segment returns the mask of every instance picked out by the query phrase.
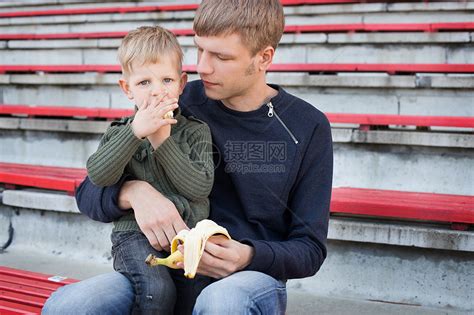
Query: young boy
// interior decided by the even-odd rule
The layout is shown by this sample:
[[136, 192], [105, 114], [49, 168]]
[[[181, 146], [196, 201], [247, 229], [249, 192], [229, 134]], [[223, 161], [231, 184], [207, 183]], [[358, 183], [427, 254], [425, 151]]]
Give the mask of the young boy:
[[[175, 36], [167, 30], [155, 25], [155, 27], [141, 27], [129, 33], [123, 40], [118, 51], [118, 56], [122, 69], [122, 77], [119, 81], [119, 85], [127, 97], [135, 102], [136, 111], [134, 115], [112, 123], [102, 138], [98, 149], [87, 161], [88, 177], [97, 186], [110, 186], [118, 182], [124, 173], [128, 178], [146, 181], [173, 202], [188, 227], [194, 227], [196, 223], [209, 216], [209, 202], [208, 198], [213, 182], [214, 166], [212, 158], [212, 141], [209, 127], [198, 119], [182, 117], [177, 102], [187, 81], [187, 75], [181, 70], [183, 54]], [[135, 294], [135, 309], [141, 313], [166, 313], [173, 308], [176, 299], [173, 295], [174, 287], [162, 288], [172, 279], [183, 274], [171, 273], [166, 267], [150, 268], [144, 262], [148, 254], [152, 253], [162, 258], [169, 253], [155, 250], [140, 229], [133, 212], [115, 221], [111, 239], [113, 244], [112, 251], [114, 268], [126, 276], [134, 286]], [[155, 235], [158, 240], [166, 235]]]

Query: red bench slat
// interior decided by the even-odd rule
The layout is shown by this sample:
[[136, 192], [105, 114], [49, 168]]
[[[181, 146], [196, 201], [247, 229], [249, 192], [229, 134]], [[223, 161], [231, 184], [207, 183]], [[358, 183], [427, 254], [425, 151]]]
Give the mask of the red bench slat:
[[5, 104], [0, 104], [0, 114], [16, 115], [39, 116], [62, 117], [72, 117], [105, 118], [118, 118], [128, 116], [134, 113], [133, 111], [128, 109], [115, 109], [93, 108], [74, 107], [44, 106], [17, 105]]
[[[426, 116], [404, 115], [365, 114], [340, 113], [325, 113], [331, 123], [341, 123], [367, 125], [371, 126], [384, 125], [398, 125], [428, 127], [438, 126], [445, 127], [474, 128], [474, 117], [452, 116]], [[133, 110], [129, 109], [84, 108], [76, 107], [50, 106], [19, 105], [7, 104], [0, 104], [0, 115], [16, 115], [33, 116], [56, 117], [73, 117], [104, 118], [117, 119], [123, 117], [133, 115]]]
[[51, 290], [43, 288], [34, 287], [23, 284], [13, 283], [4, 281], [0, 281], [0, 290], [16, 292], [21, 293], [28, 293], [35, 296], [48, 298], [47, 297], [51, 294]]
[[12, 301], [3, 300], [1, 296], [0, 297], [0, 314], [5, 315], [9, 315], [30, 314], [40, 314], [41, 312], [42, 307], [35, 307], [21, 303], [11, 302]]
[[[343, 24], [328, 24], [306, 25], [289, 25], [285, 27], [285, 33], [322, 33], [345, 32], [428, 32], [451, 31], [470, 31], [474, 30], [474, 22], [449, 22], [445, 23], [407, 23], [385, 24], [367, 24], [363, 23]], [[0, 40], [37, 40], [60, 39], [86, 39], [109, 38], [123, 38], [128, 32], [84, 32], [84, 33], [28, 34], [0, 34]], [[194, 35], [193, 29], [170, 29], [176, 36], [189, 36]]]
[[421, 193], [385, 190], [381, 190], [354, 188], [334, 188], [331, 204], [331, 213], [350, 214], [369, 216], [420, 220], [442, 222], [474, 224], [474, 196], [468, 196], [441, 194]]
[[[272, 64], [269, 69], [270, 72], [305, 72], [316, 73], [325, 72], [329, 73], [344, 72], [385, 72], [390, 74], [403, 73], [474, 73], [474, 64], [362, 64], [346, 63], [338, 64], [294, 63], [292, 64]], [[36, 72], [59, 73], [79, 73], [86, 72], [109, 73], [121, 73], [121, 68], [117, 65], [0, 65], [0, 73], [27, 73]], [[192, 73], [196, 72], [196, 65], [185, 65], [182, 70]]]
[[64, 191], [73, 193], [77, 187], [87, 174], [85, 169], [74, 168], [56, 167], [25, 165], [10, 163], [0, 163], [0, 182], [13, 185], [17, 185]]
[[372, 126], [383, 125], [400, 125], [409, 126], [432, 127], [436, 126], [441, 127], [451, 127], [474, 128], [474, 117], [428, 116], [400, 115], [369, 114], [330, 113], [325, 113], [331, 123], [342, 123], [366, 125]]

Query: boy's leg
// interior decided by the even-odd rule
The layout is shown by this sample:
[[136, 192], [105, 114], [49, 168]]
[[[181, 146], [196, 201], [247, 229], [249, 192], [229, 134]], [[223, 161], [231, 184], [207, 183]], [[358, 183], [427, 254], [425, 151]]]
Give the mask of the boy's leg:
[[254, 271], [241, 271], [213, 283], [206, 287], [198, 297], [194, 309], [193, 314], [204, 314], [208, 315], [221, 314], [284, 314], [286, 309], [287, 298], [285, 282], [277, 280], [263, 273]]
[[162, 266], [152, 267], [148, 266], [145, 262], [146, 257], [151, 253], [160, 257], [167, 256], [168, 253], [156, 251], [149, 243], [148, 239], [140, 232], [136, 231], [128, 232], [116, 232], [112, 233], [112, 254], [114, 258], [114, 269], [127, 277], [131, 282], [135, 292], [135, 304], [133, 309], [133, 313], [144, 314], [172, 314], [176, 299], [176, 290], [174, 284], [167, 267]]
[[62, 287], [55, 291], [45, 303], [42, 313], [47, 315], [80, 314], [88, 315], [97, 314], [129, 314], [133, 306], [134, 294], [133, 288], [127, 278], [119, 273], [115, 272], [101, 275], [95, 277]]

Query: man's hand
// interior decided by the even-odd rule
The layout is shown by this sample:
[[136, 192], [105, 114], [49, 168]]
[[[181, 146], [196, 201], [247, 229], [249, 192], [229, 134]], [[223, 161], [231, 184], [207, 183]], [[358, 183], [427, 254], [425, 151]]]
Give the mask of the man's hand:
[[173, 119], [164, 119], [163, 117], [167, 112], [172, 111], [178, 107], [178, 100], [175, 98], [168, 98], [163, 93], [157, 97], [150, 96], [140, 104], [133, 121], [131, 125], [133, 132], [137, 138], [143, 138], [153, 134], [164, 126], [168, 126], [177, 123], [177, 120]]
[[[251, 263], [254, 253], [253, 247], [246, 245], [234, 240], [230, 240], [223, 236], [213, 236], [207, 241], [204, 252], [201, 259], [197, 270], [197, 274], [208, 276], [219, 279], [225, 277], [243, 269]], [[185, 250], [185, 246], [181, 245], [177, 247], [181, 251]], [[180, 268], [185, 266], [181, 263]]]
[[174, 237], [180, 230], [188, 228], [179, 214], [174, 204], [149, 184], [149, 183], [142, 181], [127, 181], [122, 186], [119, 197], [119, 207], [123, 209], [133, 208], [136, 220], [141, 230], [145, 235], [153, 247], [159, 251], [164, 250], [169, 251], [171, 242]]

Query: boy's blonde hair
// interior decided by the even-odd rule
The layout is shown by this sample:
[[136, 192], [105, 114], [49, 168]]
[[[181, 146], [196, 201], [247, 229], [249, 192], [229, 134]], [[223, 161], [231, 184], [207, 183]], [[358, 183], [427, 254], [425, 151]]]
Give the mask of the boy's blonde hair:
[[123, 39], [118, 50], [118, 58], [122, 68], [123, 73], [126, 75], [130, 74], [133, 70], [132, 68], [133, 64], [138, 65], [142, 65], [150, 63], [155, 63], [159, 62], [160, 57], [167, 55], [175, 56], [178, 68], [178, 72], [182, 71], [183, 52], [174, 34], [168, 30], [158, 26], [142, 26], [128, 33]]
[[198, 36], [212, 36], [229, 35], [235, 33], [240, 34], [243, 44], [248, 46], [252, 55], [254, 55], [259, 51], [267, 46], [271, 46], [276, 49], [283, 33], [284, 29], [284, 15], [282, 6], [279, 0], [203, 0], [196, 12], [194, 22], [193, 29]]

